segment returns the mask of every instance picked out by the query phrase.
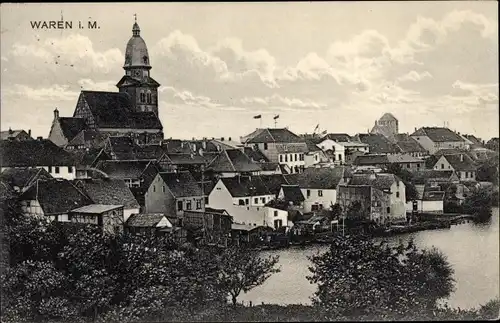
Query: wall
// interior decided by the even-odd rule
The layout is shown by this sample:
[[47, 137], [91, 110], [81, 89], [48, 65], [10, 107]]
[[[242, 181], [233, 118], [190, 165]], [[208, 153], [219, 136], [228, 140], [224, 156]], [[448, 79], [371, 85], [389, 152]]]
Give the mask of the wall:
[[476, 179], [476, 172], [474, 171], [459, 171], [461, 172], [457, 172], [457, 176], [458, 175], [460, 180], [463, 181], [475, 181]]
[[[290, 169], [290, 173], [295, 173], [302, 172], [302, 168], [305, 167], [305, 154], [303, 153], [282, 153], [278, 155], [279, 160], [279, 164], [283, 165], [287, 165]], [[295, 170], [295, 167], [297, 167], [298, 171]]]
[[434, 166], [434, 170], [454, 170], [448, 162], [444, 156], [441, 156], [438, 160]]
[[[267, 203], [275, 198], [275, 196], [273, 195], [260, 195], [258, 196], [252, 196], [242, 197], [232, 198], [232, 204], [235, 205], [240, 206], [240, 200], [242, 200], [245, 202], [245, 206], [249, 206], [262, 207]], [[248, 203], [246, 203], [247, 201], [248, 199]]]
[[[312, 206], [322, 204], [324, 209], [330, 208], [331, 204], [335, 204], [337, 201], [337, 191], [334, 189], [322, 189], [323, 196], [318, 196], [319, 189], [309, 189], [301, 188], [302, 193], [305, 199], [304, 204], [304, 212], [312, 212]], [[310, 192], [310, 197], [307, 196], [308, 189]]]
[[147, 190], [145, 196], [145, 209], [146, 213], [162, 213], [172, 215], [176, 215], [176, 206], [175, 199], [170, 191], [166, 186], [163, 180], [158, 173]]
[[[72, 171], [70, 174], [69, 170], [69, 166], [58, 166], [57, 167], [59, 167], [59, 173], [55, 172], [56, 168], [55, 169], [56, 166], [36, 166], [28, 168], [42, 168], [46, 170], [48, 172], [55, 178], [60, 178], [70, 180], [76, 179], [76, 167], [74, 166], [70, 166], [72, 167]], [[5, 171], [6, 169], [13, 168], [25, 168], [23, 167], [1, 167], [1, 172]]]
[[132, 208], [130, 209], [124, 209], [123, 214], [123, 220], [124, 222], [127, 221], [130, 216], [130, 215], [135, 214], [141, 213], [139, 208]]
[[123, 208], [119, 208], [114, 210], [108, 211], [102, 214], [103, 220], [103, 231], [110, 233], [116, 233], [123, 230], [123, 224], [122, 220], [124, 216], [123, 213]]
[[60, 147], [64, 147], [68, 142], [63, 133], [58, 120], [54, 118], [49, 134], [48, 139], [52, 141], [55, 144]]
[[264, 221], [265, 225], [271, 227], [275, 230], [279, 228], [275, 226], [275, 221], [277, 220], [281, 220], [282, 222], [282, 226], [288, 226], [288, 211], [284, 210], [277, 209], [269, 207], [265, 207], [265, 217]]
[[[24, 200], [20, 202], [21, 206], [21, 209], [24, 215], [37, 216], [41, 216], [45, 215], [38, 201], [36, 200]], [[30, 206], [28, 207], [27, 205], [29, 201]]]
[[[406, 191], [405, 184], [400, 180], [399, 185], [395, 183], [391, 186], [390, 205], [390, 216], [392, 219], [405, 218], [406, 216], [406, 202], [405, 189]], [[397, 196], [399, 192], [399, 197]]]

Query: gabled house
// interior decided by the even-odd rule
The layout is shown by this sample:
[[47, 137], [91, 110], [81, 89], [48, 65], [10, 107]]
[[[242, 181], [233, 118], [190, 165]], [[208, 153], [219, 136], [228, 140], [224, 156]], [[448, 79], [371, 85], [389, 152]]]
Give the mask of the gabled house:
[[180, 220], [178, 224], [182, 226], [182, 220], [184, 212], [193, 210], [203, 212], [205, 209], [205, 201], [202, 189], [188, 171], [180, 172], [160, 172], [151, 183], [145, 195], [145, 207], [146, 213], [162, 213], [168, 216], [175, 216]]
[[45, 180], [54, 178], [44, 169], [42, 168], [10, 168], [1, 173], [0, 174], [0, 181], [8, 184], [12, 188], [14, 192], [18, 193], [22, 193], [35, 183], [38, 180]]
[[260, 175], [277, 175], [282, 174], [282, 171], [280, 166], [279, 163], [267, 162], [258, 163], [258, 164], [261, 170], [260, 173]]
[[413, 201], [407, 201], [406, 208], [408, 213], [412, 212], [423, 213], [427, 213], [442, 214], [444, 211], [444, 204], [445, 192], [441, 191], [439, 187], [434, 187], [430, 185], [416, 185], [417, 189], [417, 198]]
[[321, 139], [317, 138], [307, 138], [309, 139], [305, 139], [307, 145], [308, 151], [305, 155], [305, 168], [321, 163], [324, 163], [329, 161], [329, 160], [326, 155], [323, 151], [318, 145], [320, 143]]
[[11, 168], [42, 168], [49, 172], [53, 177], [57, 178], [74, 179], [76, 175], [75, 165], [76, 163], [72, 155], [56, 145], [51, 141], [40, 137], [35, 140], [25, 140], [21, 141], [9, 140], [4, 140], [0, 141], [0, 159], [1, 171]]
[[93, 204], [93, 201], [69, 181], [64, 179], [48, 179], [46, 180], [38, 180], [29, 187], [25, 192], [20, 195], [19, 200], [21, 204], [22, 211], [27, 215], [34, 216], [43, 216], [56, 221], [65, 222], [69, 221], [68, 215], [73, 210], [85, 206]]
[[477, 168], [474, 163], [472, 159], [466, 154], [450, 154], [448, 155], [442, 155], [438, 160], [433, 167], [434, 170], [439, 171], [447, 171], [451, 170], [455, 172], [458, 177], [460, 181], [476, 181], [476, 172]]
[[106, 177], [106, 174], [102, 174], [100, 170], [96, 169], [97, 164], [101, 161], [107, 160], [111, 160], [111, 157], [101, 148], [85, 148], [83, 149], [68, 150], [72, 155], [76, 165], [76, 179], [89, 178], [98, 176], [102, 176]]
[[215, 174], [221, 177], [233, 177], [239, 175], [259, 175], [261, 170], [258, 164], [254, 162], [246, 155], [242, 151], [238, 149], [225, 149], [220, 152], [210, 163], [206, 169], [211, 171]]
[[291, 184], [299, 186], [305, 199], [304, 202], [304, 212], [311, 212], [329, 208], [336, 203], [337, 187], [344, 177], [344, 167], [330, 168], [316, 168], [312, 167], [306, 169], [303, 173], [296, 175], [295, 174], [286, 176], [287, 181]]
[[400, 178], [392, 174], [373, 173], [369, 174], [353, 174], [348, 183], [349, 185], [360, 186], [370, 186], [389, 195], [389, 205], [386, 213], [392, 220], [406, 217], [406, 211], [405, 207], [406, 203], [406, 189], [405, 185]]
[[74, 184], [86, 194], [95, 204], [122, 206], [123, 221], [127, 221], [131, 214], [139, 213], [140, 209], [140, 206], [132, 192], [128, 186], [123, 180], [117, 179], [111, 179], [84, 179], [76, 180]]
[[0, 134], [0, 139], [3, 140], [15, 140], [17, 141], [30, 140], [34, 139], [31, 136], [31, 130], [27, 130], [29, 131], [27, 132], [21, 129], [17, 130], [13, 130], [9, 128], [9, 130], [7, 131], [1, 131]]
[[441, 127], [421, 127], [419, 130], [415, 129], [415, 132], [410, 136], [413, 138], [425, 149], [431, 154], [433, 154], [437, 151], [441, 149], [447, 149], [451, 148], [462, 149], [469, 149], [468, 145], [463, 137], [447, 128]]
[[54, 111], [54, 116], [48, 138], [50, 140], [58, 146], [63, 148], [67, 145], [78, 135], [85, 130], [89, 130], [86, 122], [84, 118], [60, 117], [57, 107]]
[[317, 145], [321, 150], [325, 152], [327, 158], [331, 159], [331, 161], [338, 165], [341, 165], [349, 163], [349, 157], [354, 153], [359, 153], [364, 154], [369, 152], [369, 145], [359, 141], [351, 140], [351, 137], [346, 134], [329, 134], [324, 137], [321, 140]]

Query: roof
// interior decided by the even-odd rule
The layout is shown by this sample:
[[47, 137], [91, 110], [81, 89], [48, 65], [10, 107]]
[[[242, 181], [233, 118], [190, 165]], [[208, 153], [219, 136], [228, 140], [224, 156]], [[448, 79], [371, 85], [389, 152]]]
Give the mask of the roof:
[[87, 104], [95, 119], [98, 128], [119, 128], [142, 129], [157, 129], [161, 131], [162, 127], [160, 120], [154, 112], [134, 112], [130, 97], [127, 93], [113, 92], [89, 91], [82, 91], [80, 95]]
[[224, 215], [228, 215], [227, 211], [224, 209], [218, 209], [206, 207], [205, 209], [205, 213], [212, 213]]
[[209, 168], [216, 172], [257, 172], [261, 170], [261, 168], [239, 149], [228, 149], [220, 152], [216, 158], [210, 163]]
[[75, 162], [70, 154], [47, 139], [38, 139], [36, 140], [25, 140], [21, 141], [7, 140], [0, 141], [0, 164], [4, 167], [18, 167], [51, 166], [73, 166]]
[[210, 144], [217, 149], [216, 150], [220, 147], [220, 149], [234, 149], [239, 147], [243, 145], [239, 142], [227, 140], [212, 139], [208, 142], [207, 143], [207, 149], [209, 145]]
[[195, 180], [189, 171], [184, 171], [180, 172], [160, 172], [159, 174], [165, 183], [168, 188], [172, 193], [175, 198], [184, 197], [198, 196], [202, 196], [202, 191], [200, 186]]
[[461, 136], [447, 128], [439, 127], [422, 127], [416, 131], [410, 136], [426, 136], [434, 142], [459, 142], [465, 140]]
[[257, 148], [248, 147], [244, 147], [244, 151], [243, 152], [251, 159], [257, 162], [269, 162], [269, 159]]
[[0, 139], [2, 140], [6, 140], [10, 137], [14, 137], [14, 138], [18, 136], [19, 135], [24, 132], [28, 135], [24, 130], [20, 129], [21, 130], [13, 130], [1, 131], [0, 134]]
[[401, 151], [398, 146], [392, 143], [383, 135], [370, 133], [371, 134], [358, 134], [357, 136], [362, 143], [368, 144], [371, 153], [396, 153]]
[[267, 128], [263, 129], [258, 129], [248, 136], [245, 142], [248, 143], [295, 143], [304, 142], [304, 139], [293, 133], [286, 128]]
[[424, 193], [422, 199], [424, 201], [442, 201], [444, 200], [445, 192], [439, 191], [424, 191]]
[[98, 131], [90, 129], [85, 129], [81, 131], [80, 131], [75, 137], [68, 142], [68, 146], [77, 146], [84, 145], [90, 142], [92, 143], [91, 146], [100, 146], [104, 140], [108, 137], [108, 135], [104, 133], [99, 133]]
[[88, 149], [75, 149], [67, 151], [72, 154], [75, 161], [76, 166], [92, 166], [98, 162], [98, 160], [102, 160], [111, 159], [107, 154], [102, 148], [92, 148]]
[[338, 142], [347, 142], [351, 141], [351, 137], [348, 134], [344, 133], [329, 133], [322, 137], [322, 140], [329, 139]]
[[384, 191], [385, 190], [390, 190], [391, 186], [396, 182], [402, 181], [396, 176], [392, 174], [385, 174], [377, 173], [375, 174], [353, 174], [351, 179], [349, 181], [348, 185], [368, 185], [380, 190]]
[[263, 228], [270, 230], [272, 230], [272, 228], [265, 226], [253, 226], [249, 224], [242, 224], [232, 223], [231, 228], [233, 230], [248, 231], [252, 231], [256, 229]]
[[287, 184], [287, 182], [283, 175], [259, 175], [261, 176], [242, 177], [222, 178], [220, 179], [233, 197], [242, 197], [266, 195], [277, 195], [280, 189], [282, 184]]
[[309, 168], [305, 168], [304, 172], [298, 174], [286, 175], [286, 179], [292, 184], [298, 185], [300, 188], [323, 189], [335, 189], [343, 177], [344, 171], [344, 167], [328, 168], [318, 168], [313, 167]]
[[143, 213], [141, 214], [133, 214], [127, 219], [126, 224], [127, 226], [138, 227], [156, 227], [163, 219], [166, 227], [170, 227], [171, 223], [165, 215], [160, 213]]
[[299, 186], [297, 185], [282, 185], [281, 188], [283, 192], [284, 196], [284, 200], [288, 202], [293, 202], [294, 204], [298, 204], [304, 201], [305, 199]]
[[387, 156], [389, 163], [421, 163], [424, 161], [423, 160], [412, 156], [408, 154], [394, 154], [392, 155], [387, 155]]
[[318, 147], [318, 145], [322, 140], [318, 138], [307, 138], [305, 140], [307, 147], [308, 151], [312, 152], [315, 151], [319, 151], [322, 149]]
[[123, 205], [125, 209], [138, 208], [140, 207], [136, 199], [127, 185], [123, 180], [115, 179], [83, 179], [75, 181], [75, 185], [90, 197], [94, 203], [109, 205]]
[[38, 200], [45, 215], [59, 214], [63, 214], [80, 207], [93, 204], [93, 201], [73, 185], [70, 181], [62, 179], [52, 179], [48, 180], [39, 180], [20, 196], [20, 200]]
[[445, 158], [455, 171], [472, 171], [476, 170], [476, 166], [475, 166], [473, 161], [468, 155], [464, 154], [455, 154], [451, 155], [443, 155], [444, 159]]
[[304, 153], [308, 152], [308, 148], [307, 144], [304, 142], [302, 143], [294, 143], [289, 145], [287, 144], [276, 144], [276, 149], [278, 153]]
[[389, 162], [388, 156], [384, 154], [368, 154], [366, 155], [361, 155], [356, 157], [354, 161], [355, 166], [356, 165], [365, 165], [384, 164], [388, 164]]
[[421, 146], [418, 141], [409, 135], [407, 134], [396, 134], [395, 137], [396, 143], [401, 150], [403, 152], [407, 153], [420, 152], [425, 153], [426, 149]]
[[97, 163], [96, 168], [107, 174], [110, 178], [129, 179], [133, 179], [140, 178], [146, 168], [150, 162], [148, 161], [122, 160], [102, 160]]
[[265, 162], [263, 163], [258, 163], [259, 167], [264, 171], [274, 171], [278, 169], [279, 167], [279, 163], [269, 162]]
[[87, 125], [85, 119], [81, 118], [67, 117], [59, 117], [58, 120], [59, 123], [64, 136], [68, 141], [70, 141], [79, 133], [87, 128]]
[[72, 213], [84, 213], [99, 214], [117, 209], [124, 207], [121, 205], [112, 205], [94, 204], [90, 204], [92, 205], [88, 205], [71, 210]]
[[10, 168], [3, 171], [0, 175], [0, 180], [7, 183], [14, 188], [17, 187], [22, 190], [28, 187], [32, 184], [38, 179], [49, 179], [53, 178], [45, 169], [41, 168]]
[[397, 119], [393, 114], [389, 113], [385, 113], [379, 120], [380, 121], [397, 121]]
[[438, 180], [447, 181], [453, 176], [454, 172], [455, 171], [449, 170], [445, 170], [441, 171], [429, 169], [424, 169], [426, 170], [422, 170], [411, 173], [413, 174], [413, 181], [417, 184], [423, 184], [429, 180]]
[[216, 157], [215, 156], [207, 154], [203, 154], [206, 156], [201, 156], [197, 154], [181, 153], [169, 153], [165, 156], [167, 156], [171, 163], [175, 165], [194, 164], [199, 164], [199, 165], [208, 163], [207, 162], [208, 156], [212, 157]]

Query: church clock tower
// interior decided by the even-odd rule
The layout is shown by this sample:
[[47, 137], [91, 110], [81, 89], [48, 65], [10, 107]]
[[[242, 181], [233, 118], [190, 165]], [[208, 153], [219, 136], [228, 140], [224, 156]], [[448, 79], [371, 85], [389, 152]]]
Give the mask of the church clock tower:
[[125, 62], [123, 67], [125, 71], [125, 75], [118, 83], [119, 92], [129, 93], [136, 112], [154, 112], [158, 117], [158, 87], [161, 85], [150, 76], [151, 65], [147, 47], [145, 42], [140, 35], [140, 30], [136, 16], [132, 31], [132, 36], [127, 44], [125, 52]]

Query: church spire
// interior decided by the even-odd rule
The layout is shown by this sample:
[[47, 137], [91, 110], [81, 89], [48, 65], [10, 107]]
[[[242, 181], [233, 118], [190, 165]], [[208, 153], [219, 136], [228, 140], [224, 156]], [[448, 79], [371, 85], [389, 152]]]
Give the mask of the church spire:
[[133, 36], [136, 37], [140, 36], [140, 29], [138, 24], [137, 23], [137, 14], [134, 14], [134, 18], [135, 20], [132, 31], [133, 32]]

